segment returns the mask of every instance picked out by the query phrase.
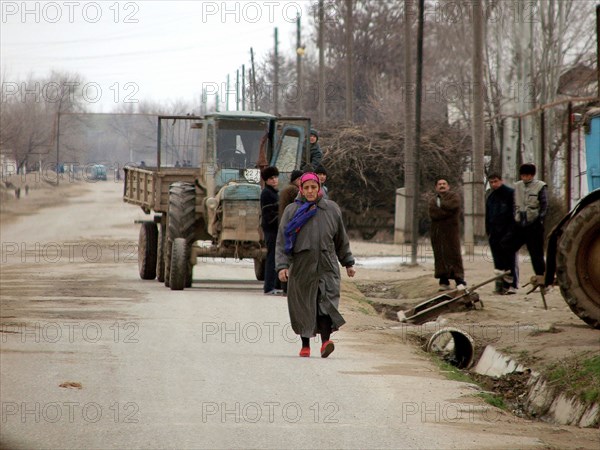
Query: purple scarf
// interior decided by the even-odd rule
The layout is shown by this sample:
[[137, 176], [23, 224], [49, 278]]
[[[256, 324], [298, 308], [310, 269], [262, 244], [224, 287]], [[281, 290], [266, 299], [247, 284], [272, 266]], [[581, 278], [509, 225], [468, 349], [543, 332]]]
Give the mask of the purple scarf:
[[285, 241], [285, 247], [284, 249], [286, 254], [291, 254], [293, 248], [298, 234], [303, 226], [317, 213], [317, 205], [313, 202], [302, 202], [296, 199], [296, 202], [300, 204], [293, 217], [286, 226], [284, 231]]

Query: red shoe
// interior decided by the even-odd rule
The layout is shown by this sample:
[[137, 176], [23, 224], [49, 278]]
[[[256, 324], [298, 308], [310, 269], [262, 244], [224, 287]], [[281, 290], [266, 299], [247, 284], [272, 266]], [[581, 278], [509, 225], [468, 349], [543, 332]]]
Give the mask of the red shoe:
[[327, 358], [334, 350], [335, 349], [334, 344], [331, 340], [327, 340], [329, 341], [324, 342], [321, 348], [321, 357], [323, 358]]
[[302, 347], [299, 354], [300, 357], [310, 357], [310, 347]]

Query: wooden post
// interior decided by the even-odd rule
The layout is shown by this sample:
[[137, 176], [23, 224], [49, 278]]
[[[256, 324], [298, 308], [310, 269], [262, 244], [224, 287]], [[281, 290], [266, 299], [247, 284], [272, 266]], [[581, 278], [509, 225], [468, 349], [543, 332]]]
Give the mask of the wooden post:
[[[523, 119], [520, 115], [518, 118], [518, 134], [517, 141], [516, 164], [516, 174], [520, 173], [518, 171], [520, 166], [523, 162], [522, 153], [522, 123]], [[518, 179], [518, 175], [517, 174], [517, 179]]]
[[302, 55], [303, 51], [301, 41], [301, 17], [298, 13], [296, 21], [296, 61], [296, 87], [299, 94], [299, 101], [298, 110], [303, 112], [302, 77]]
[[472, 0], [473, 14], [473, 55], [472, 59], [473, 89], [472, 130], [472, 153], [473, 163], [472, 170], [474, 175], [472, 180], [473, 184], [473, 236], [469, 236], [469, 240], [474, 244], [478, 240], [485, 239], [484, 212], [484, 188], [483, 184], [484, 168], [484, 96], [483, 85], [484, 81], [483, 68], [483, 47], [484, 43], [483, 24], [483, 14], [481, 0]]
[[346, 89], [345, 118], [348, 123], [353, 123], [353, 0], [346, 0], [346, 77]]
[[[417, 58], [415, 108], [415, 121], [414, 176], [413, 180], [414, 184], [415, 209], [418, 202], [415, 200], [420, 197], [420, 164], [419, 157], [421, 148], [420, 144], [421, 136], [421, 118], [422, 96], [423, 66], [424, 5], [424, 0], [419, 0], [418, 32], [417, 33]], [[418, 248], [418, 239], [413, 239], [411, 243], [411, 263], [416, 264]], [[413, 214], [412, 227], [412, 234], [415, 235], [419, 227], [419, 214]]]
[[[404, 0], [404, 46], [405, 50], [404, 59], [404, 113], [405, 117], [404, 126], [404, 155], [405, 159], [404, 184], [406, 188], [405, 193], [405, 217], [408, 218], [418, 215], [417, 203], [415, 200], [415, 190], [417, 187], [414, 180], [415, 166], [414, 116], [415, 112], [413, 84], [412, 31], [411, 23], [412, 11], [414, 3], [413, 0]], [[406, 243], [418, 241], [418, 229], [413, 230], [412, 220], [404, 220], [405, 232], [403, 236]], [[413, 260], [411, 257], [411, 264], [416, 265], [416, 253]]]
[[318, 116], [321, 123], [325, 123], [325, 79], [324, 72], [325, 68], [324, 57], [324, 30], [325, 26], [324, 9], [324, 0], [319, 0], [318, 7], [318, 38], [319, 56], [318, 79]]
[[565, 203], [568, 212], [571, 207], [571, 196], [572, 184], [571, 180], [572, 164], [572, 122], [573, 106], [571, 101], [568, 104], [567, 140], [566, 157], [566, 163], [565, 184], [566, 188]]
[[273, 104], [274, 102], [273, 113], [274, 115], [278, 115], [279, 110], [278, 106], [279, 100], [278, 96], [279, 86], [279, 71], [278, 48], [278, 29], [279, 28], [275, 27], [274, 34], [274, 71], [273, 94]]

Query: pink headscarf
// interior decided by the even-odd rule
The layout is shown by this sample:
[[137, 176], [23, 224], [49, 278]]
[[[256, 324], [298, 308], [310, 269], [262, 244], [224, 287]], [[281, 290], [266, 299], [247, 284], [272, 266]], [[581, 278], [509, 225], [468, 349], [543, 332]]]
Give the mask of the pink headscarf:
[[299, 188], [302, 199], [306, 200], [306, 198], [303, 189], [303, 184], [307, 181], [314, 181], [318, 184], [319, 188], [317, 196], [317, 200], [323, 197], [323, 193], [319, 177], [313, 172], [307, 172], [302, 175], [300, 179], [300, 184]]

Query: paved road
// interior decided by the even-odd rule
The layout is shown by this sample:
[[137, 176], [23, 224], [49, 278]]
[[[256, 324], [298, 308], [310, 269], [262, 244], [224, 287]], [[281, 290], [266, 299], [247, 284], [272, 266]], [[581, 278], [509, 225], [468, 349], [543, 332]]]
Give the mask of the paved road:
[[403, 343], [382, 342], [371, 335], [341, 331], [334, 336], [338, 347], [329, 359], [297, 357], [299, 343], [289, 328], [285, 298], [264, 296], [249, 263], [203, 260], [194, 270], [194, 287], [180, 292], [170, 291], [156, 281], [143, 281], [138, 278], [135, 248], [137, 229], [132, 220], [144, 217], [142, 212], [120, 201], [121, 186], [110, 182], [84, 186], [87, 192], [58, 208], [43, 210], [2, 227], [1, 316], [1, 448], [465, 448], [530, 447], [541, 443], [534, 437], [515, 436], [493, 431], [498, 412], [470, 399], [473, 389], [466, 384], [445, 380], [425, 358]]

